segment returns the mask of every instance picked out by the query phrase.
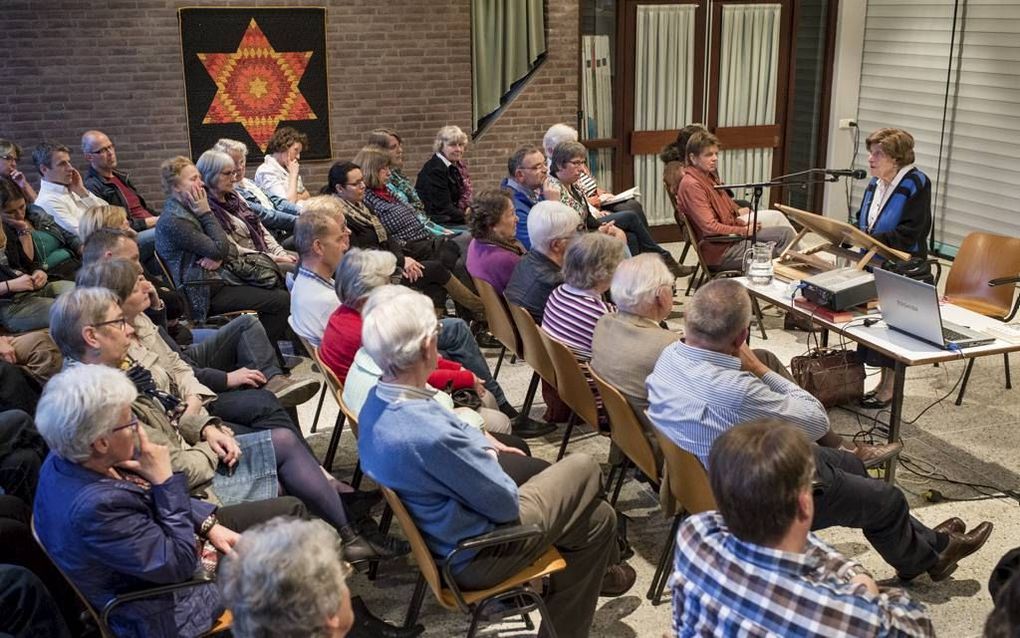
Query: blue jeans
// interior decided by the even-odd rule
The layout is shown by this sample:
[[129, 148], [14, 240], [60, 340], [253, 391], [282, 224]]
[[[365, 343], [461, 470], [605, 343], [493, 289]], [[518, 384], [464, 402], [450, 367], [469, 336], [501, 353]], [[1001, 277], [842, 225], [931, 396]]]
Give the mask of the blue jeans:
[[261, 371], [269, 379], [282, 373], [272, 345], [262, 324], [256, 316], [245, 314], [236, 317], [210, 335], [187, 347], [185, 351], [188, 357], [192, 359], [197, 367], [212, 368], [228, 372], [244, 367]]
[[438, 349], [443, 357], [461, 364], [481, 379], [486, 390], [491, 393], [497, 404], [503, 405], [507, 400], [501, 388], [493, 377], [473, 335], [465, 321], [457, 318], [447, 318], [440, 321], [441, 328], [438, 340]]

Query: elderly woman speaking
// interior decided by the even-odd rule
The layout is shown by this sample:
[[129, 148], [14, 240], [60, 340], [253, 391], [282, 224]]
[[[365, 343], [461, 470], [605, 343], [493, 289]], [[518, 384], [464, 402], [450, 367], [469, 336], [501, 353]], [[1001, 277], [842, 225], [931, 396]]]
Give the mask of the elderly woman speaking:
[[[53, 560], [95, 608], [103, 608], [115, 595], [190, 580], [200, 567], [214, 567], [218, 553], [230, 553], [240, 530], [278, 515], [303, 516], [305, 508], [294, 498], [277, 499], [272, 507], [245, 505], [220, 507], [189, 497], [185, 476], [173, 472], [168, 447], [151, 442], [131, 410], [137, 394], [134, 384], [120, 371], [106, 366], [78, 365], [61, 372], [48, 382], [36, 412], [36, 423], [51, 451], [41, 470], [34, 508], [34, 521], [39, 539]], [[223, 610], [214, 586], [205, 585], [128, 602], [115, 609], [109, 620], [115, 636], [198, 636], [207, 631]], [[120, 329], [115, 324], [96, 322], [89, 330]]]

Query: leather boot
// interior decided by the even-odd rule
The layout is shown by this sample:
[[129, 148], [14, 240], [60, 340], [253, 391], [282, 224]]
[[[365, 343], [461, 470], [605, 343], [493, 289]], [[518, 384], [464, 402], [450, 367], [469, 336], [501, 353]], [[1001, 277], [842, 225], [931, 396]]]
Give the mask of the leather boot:
[[455, 303], [465, 307], [477, 318], [485, 319], [484, 306], [478, 296], [472, 292], [456, 277], [451, 275], [448, 281], [444, 284], [444, 288]]
[[348, 634], [348, 638], [413, 638], [423, 633], [424, 628], [420, 623], [408, 628], [393, 625], [382, 620], [372, 614], [360, 597], [352, 597], [351, 600], [354, 617], [354, 622]]
[[383, 560], [394, 558], [397, 554], [384, 546], [373, 542], [365, 536], [358, 533], [352, 525], [346, 525], [339, 530], [342, 541], [344, 559], [351, 564], [372, 560]]

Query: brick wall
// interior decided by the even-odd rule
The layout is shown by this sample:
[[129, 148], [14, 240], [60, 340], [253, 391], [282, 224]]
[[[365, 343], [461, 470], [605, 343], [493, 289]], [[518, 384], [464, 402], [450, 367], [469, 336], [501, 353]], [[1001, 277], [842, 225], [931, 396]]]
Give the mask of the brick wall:
[[[327, 6], [327, 37], [331, 130], [334, 159], [352, 158], [370, 129], [380, 126], [396, 129], [404, 139], [407, 173], [413, 177], [430, 154], [435, 131], [447, 123], [471, 131], [470, 0], [345, 1], [258, 0], [106, 0], [100, 3], [4, 0], [2, 19], [5, 49], [3, 90], [0, 94], [0, 138], [14, 139], [26, 152], [18, 167], [35, 183], [39, 182], [30, 161], [31, 148], [43, 138], [71, 146], [75, 165], [86, 166], [80, 151], [80, 133], [91, 128], [103, 130], [116, 142], [119, 162], [153, 206], [163, 201], [157, 173], [161, 160], [189, 151], [176, 9], [181, 6]], [[469, 147], [466, 157], [476, 189], [496, 185], [505, 172], [506, 157], [519, 142], [538, 143], [549, 124], [576, 119], [578, 91], [577, 65], [578, 37], [577, 3], [570, 0], [547, 0], [547, 61], [501, 117]], [[301, 171], [309, 188], [320, 188], [331, 161], [307, 161]]]

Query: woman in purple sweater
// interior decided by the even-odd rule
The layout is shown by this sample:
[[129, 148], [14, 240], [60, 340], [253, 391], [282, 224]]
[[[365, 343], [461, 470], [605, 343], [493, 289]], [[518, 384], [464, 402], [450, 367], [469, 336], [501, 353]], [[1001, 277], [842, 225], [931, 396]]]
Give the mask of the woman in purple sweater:
[[481, 192], [472, 200], [468, 217], [469, 227], [473, 238], [468, 248], [466, 267], [471, 276], [491, 284], [499, 294], [503, 293], [516, 265], [527, 249], [516, 238], [516, 230], [517, 218], [512, 199], [506, 192], [499, 190], [487, 190]]

